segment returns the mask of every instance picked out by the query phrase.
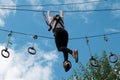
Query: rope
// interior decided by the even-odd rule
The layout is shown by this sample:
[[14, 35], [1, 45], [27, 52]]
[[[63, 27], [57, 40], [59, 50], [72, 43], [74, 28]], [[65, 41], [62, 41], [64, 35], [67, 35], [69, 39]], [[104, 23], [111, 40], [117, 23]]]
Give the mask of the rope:
[[55, 7], [56, 6], [60, 6], [73, 5], [77, 5], [90, 3], [103, 2], [108, 0], [95, 0], [93, 1], [87, 1], [83, 2], [71, 3], [67, 3], [55, 4], [49, 4], [37, 5], [38, 4], [30, 5], [0, 5], [1, 8], [1, 6], [4, 7], [30, 7], [33, 6], [31, 7], [35, 6], [33, 7], [42, 6], [49, 6], [47, 7], [51, 6]]
[[[87, 36], [88, 39], [89, 38], [101, 37], [105, 35], [107, 35], [105, 36], [110, 35], [120, 34], [120, 32], [111, 32], [113, 33], [101, 34], [97, 35]], [[12, 31], [12, 33], [17, 34], [28, 36], [32, 36], [33, 38], [34, 34], [30, 34], [21, 32]], [[42, 38], [51, 39], [55, 39], [52, 37], [45, 36], [39, 35], [37, 35], [38, 37]], [[86, 37], [76, 37], [74, 38], [69, 38], [69, 40], [74, 40], [81, 39], [85, 39]], [[0, 29], [0, 31], [9, 32], [11, 32], [11, 30]]]

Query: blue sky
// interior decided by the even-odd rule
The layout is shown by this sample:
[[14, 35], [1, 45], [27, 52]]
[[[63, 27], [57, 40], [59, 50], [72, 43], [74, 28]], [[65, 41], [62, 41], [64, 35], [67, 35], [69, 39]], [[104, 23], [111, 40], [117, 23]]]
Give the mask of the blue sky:
[[[37, 54], [33, 56], [28, 53], [27, 52], [27, 48], [32, 45], [33, 41], [33, 40], [32, 36], [27, 36], [13, 33], [11, 40], [11, 42], [14, 44], [9, 46], [10, 56], [7, 60], [1, 56], [0, 57], [0, 66], [1, 64], [0, 73], [0, 80], [56, 80], [69, 77], [73, 70], [74, 69], [78, 68], [79, 65], [75, 63], [74, 59], [70, 55], [69, 58], [72, 63], [72, 67], [70, 71], [66, 73], [63, 68], [63, 55], [62, 53], [57, 51], [54, 41], [54, 39], [41, 38], [41, 37], [38, 38], [35, 43], [35, 47], [37, 51]], [[120, 32], [120, 11], [104, 11], [102, 12], [90, 12], [68, 13], [64, 13], [64, 17], [65, 27], [68, 32], [69, 32], [69, 36], [70, 38], [81, 37], [110, 33], [115, 32]], [[42, 14], [41, 12], [32, 12], [12, 10], [1, 10], [0, 8], [0, 29], [10, 30], [18, 32], [28, 33], [29, 34], [35, 34], [43, 36], [53, 37], [53, 33], [52, 32], [48, 32], [48, 27], [45, 23], [43, 19]], [[88, 10], [114, 8], [119, 8], [120, 6], [120, 1], [118, 0], [111, 0], [103, 1], [101, 0], [101, 2], [97, 2], [68, 6], [44, 7], [46, 6], [32, 7], [21, 7], [25, 9], [46, 10], [58, 10], [56, 11], [63, 10]], [[0, 5], [15, 5], [13, 6], [28, 4], [28, 5], [39, 4], [54, 4], [73, 3], [91, 1], [96, 1], [94, 0], [43, 0], [0, 0]], [[69, 40], [69, 42], [68, 47], [73, 50], [76, 49], [80, 50], [79, 51], [79, 61], [83, 63], [84, 65], [89, 62], [88, 61], [90, 57], [88, 49], [84, 39], [77, 39], [73, 40]], [[106, 50], [109, 56], [109, 51], [104, 42], [103, 37], [98, 37], [96, 38], [90, 38], [90, 45], [93, 55], [96, 54], [101, 57], [102, 50]], [[117, 35], [113, 35], [107, 36], [109, 41], [110, 46], [112, 51], [117, 54], [120, 55], [120, 48], [119, 50], [120, 42], [120, 34], [115, 34]], [[0, 31], [0, 52], [5, 47], [7, 40], [7, 36], [8, 32], [6, 32]], [[18, 6], [13, 8], [18, 9]], [[52, 15], [56, 14], [57, 13], [52, 13]]]

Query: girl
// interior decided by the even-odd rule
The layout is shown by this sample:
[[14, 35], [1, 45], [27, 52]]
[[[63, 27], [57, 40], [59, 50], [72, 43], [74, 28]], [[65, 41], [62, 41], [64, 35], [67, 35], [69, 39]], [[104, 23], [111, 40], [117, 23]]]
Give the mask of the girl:
[[[50, 28], [49, 27], [48, 31], [52, 30], [54, 34], [56, 46], [58, 50], [58, 51], [62, 51], [63, 52], [64, 60], [63, 64], [68, 65], [69, 65], [68, 62], [69, 62], [68, 57], [68, 53], [72, 55], [74, 58], [77, 64], [78, 60], [78, 50], [69, 50], [71, 49], [67, 48], [68, 40], [68, 33], [65, 29], [63, 19], [63, 11], [60, 11], [60, 14], [56, 15], [52, 17], [50, 16], [50, 12], [48, 9], [47, 13], [48, 17], [48, 21], [45, 14], [43, 13], [44, 20], [45, 20], [47, 24]], [[69, 69], [66, 70], [65, 68], [65, 71], [68, 71]]]

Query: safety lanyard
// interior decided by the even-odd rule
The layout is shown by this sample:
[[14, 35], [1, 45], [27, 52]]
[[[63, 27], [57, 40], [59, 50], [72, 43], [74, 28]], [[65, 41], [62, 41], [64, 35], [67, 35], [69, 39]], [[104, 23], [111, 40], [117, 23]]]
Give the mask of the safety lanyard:
[[[56, 18], [57, 16], [54, 17], [52, 20], [50, 24], [50, 27], [51, 27], [49, 31], [50, 31], [52, 28], [53, 27], [53, 24], [55, 22], [54, 29], [53, 30], [56, 29], [57, 26], [57, 24], [60, 24], [61, 26], [64, 27], [64, 23], [63, 20], [61, 19], [61, 17], [58, 18], [58, 19]], [[56, 22], [55, 21], [56, 21]]]

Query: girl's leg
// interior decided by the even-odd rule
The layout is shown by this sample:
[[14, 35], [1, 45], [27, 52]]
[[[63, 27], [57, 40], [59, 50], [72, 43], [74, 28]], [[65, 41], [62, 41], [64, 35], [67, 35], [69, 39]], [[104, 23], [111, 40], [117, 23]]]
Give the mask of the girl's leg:
[[76, 62], [78, 62], [78, 50], [73, 50], [73, 51], [67, 48], [68, 40], [68, 35], [67, 31], [66, 31], [62, 29], [56, 29], [55, 32], [55, 40], [56, 46], [58, 50], [58, 51], [62, 51], [63, 52], [64, 60], [68, 60], [68, 53], [69, 53], [74, 57]]
[[64, 61], [68, 61], [68, 52], [63, 52], [64, 60]]
[[58, 51], [62, 51], [63, 52], [64, 60], [68, 60], [68, 53], [72, 54], [72, 50], [71, 50], [67, 48], [68, 40], [68, 35], [67, 31], [66, 31], [62, 29], [56, 29], [55, 40], [55, 41]]

